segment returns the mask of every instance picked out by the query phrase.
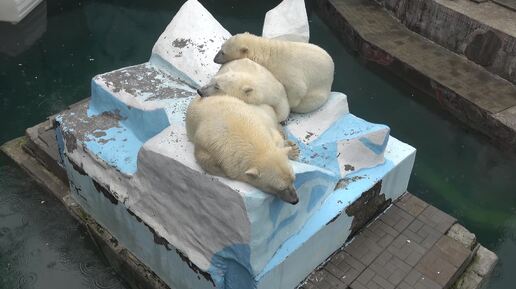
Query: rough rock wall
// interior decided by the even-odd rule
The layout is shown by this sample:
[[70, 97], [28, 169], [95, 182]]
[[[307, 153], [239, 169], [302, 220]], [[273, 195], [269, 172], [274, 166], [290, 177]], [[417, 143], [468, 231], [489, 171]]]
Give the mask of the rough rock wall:
[[410, 29], [455, 52], [461, 54], [490, 71], [516, 84], [516, 38], [503, 33], [440, 4], [433, 0], [376, 0], [399, 19], [405, 25]]

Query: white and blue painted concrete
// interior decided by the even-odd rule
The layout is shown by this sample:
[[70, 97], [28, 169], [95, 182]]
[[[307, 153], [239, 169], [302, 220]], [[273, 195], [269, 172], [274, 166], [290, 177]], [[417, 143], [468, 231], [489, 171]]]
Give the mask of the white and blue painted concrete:
[[[349, 113], [347, 96], [333, 92], [327, 104], [317, 111], [303, 115], [292, 115], [286, 126], [289, 138], [299, 144], [302, 156], [293, 165], [300, 202], [293, 206], [243, 183], [205, 174], [193, 158], [193, 145], [187, 141], [184, 120], [187, 105], [195, 95], [195, 88], [207, 82], [219, 67], [212, 60], [218, 49], [229, 34], [198, 1], [189, 0], [183, 6], [155, 45], [150, 62], [109, 72], [95, 77], [92, 82], [92, 97], [89, 103], [63, 113], [57, 118], [59, 143], [65, 167], [69, 175], [74, 199], [93, 217], [172, 288], [275, 288], [282, 289], [295, 288], [311, 271], [344, 243], [350, 235], [353, 216], [347, 216], [345, 209], [381, 180], [381, 193], [388, 199], [395, 199], [405, 192], [415, 157], [415, 149], [389, 136], [389, 128], [384, 125], [372, 124]], [[285, 26], [286, 39], [307, 40], [308, 31]], [[299, 7], [303, 0], [285, 1], [296, 7], [295, 17], [299, 17]], [[271, 13], [267, 25], [286, 22], [270, 20], [285, 13]], [[344, 179], [347, 184], [336, 189], [337, 183]], [[296, 27], [305, 27], [294, 20]]]

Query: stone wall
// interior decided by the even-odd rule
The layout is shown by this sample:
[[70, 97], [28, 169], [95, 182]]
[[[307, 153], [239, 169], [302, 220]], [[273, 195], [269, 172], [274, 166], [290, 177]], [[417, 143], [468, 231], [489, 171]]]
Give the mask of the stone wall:
[[[447, 48], [466, 57], [490, 71], [516, 84], [516, 38], [504, 32], [489, 26], [482, 22], [459, 12], [446, 6], [438, 0], [376, 0], [388, 10], [406, 26], [410, 29]], [[465, 13], [468, 13], [468, 7], [464, 7]], [[466, 5], [479, 5], [474, 3]], [[455, 5], [460, 7], [461, 3]]]

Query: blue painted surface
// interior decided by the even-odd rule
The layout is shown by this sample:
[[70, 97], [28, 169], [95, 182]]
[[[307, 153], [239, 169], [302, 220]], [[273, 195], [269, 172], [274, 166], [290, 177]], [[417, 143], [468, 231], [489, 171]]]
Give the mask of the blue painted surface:
[[[281, 263], [294, 251], [298, 249], [308, 240], [320, 230], [329, 222], [337, 216], [344, 214], [345, 208], [361, 196], [361, 194], [371, 188], [389, 172], [395, 167], [392, 161], [387, 160], [385, 163], [374, 168], [365, 169], [348, 175], [348, 179], [359, 179], [356, 181], [352, 181], [346, 186], [335, 191], [327, 196], [317, 213], [312, 215], [307, 221], [300, 231], [286, 241], [278, 250], [270, 261], [260, 273], [255, 277], [258, 283], [262, 277]], [[343, 234], [349, 234], [349, 232], [343, 232]], [[341, 216], [344, 217], [351, 218], [346, 216]]]
[[347, 114], [340, 118], [322, 134], [315, 140], [311, 144], [312, 146], [316, 146], [329, 143], [333, 143], [341, 140], [358, 138], [365, 135], [370, 132], [385, 129], [389, 129], [388, 126], [383, 125], [379, 124], [374, 124], [366, 121], [351, 114]]
[[257, 287], [253, 277], [250, 261], [250, 254], [251, 256], [249, 245], [245, 244], [237, 244], [225, 248], [214, 255], [211, 260], [211, 266], [208, 271], [212, 277], [218, 289], [238, 289], [247, 288], [252, 289]]
[[388, 142], [389, 137], [388, 133], [384, 138], [383, 142], [380, 144], [376, 144], [374, 143], [369, 139], [365, 137], [358, 138], [360, 139], [358, 140], [362, 143], [372, 151], [376, 154], [378, 155], [384, 152]]
[[318, 185], [313, 188], [311, 194], [310, 192], [310, 197], [307, 209], [309, 211], [310, 211], [317, 206], [316, 205], [322, 198], [326, 192], [327, 188], [321, 185]]
[[111, 112], [119, 114], [121, 118], [121, 124], [125, 126], [132, 131], [137, 138], [144, 142], [157, 134], [170, 125], [166, 111], [162, 108], [149, 111], [146, 111], [124, 103], [110, 92], [105, 90], [92, 81], [92, 95], [88, 111], [89, 116], [99, 115], [105, 112]]
[[84, 143], [88, 150], [92, 152], [101, 158], [107, 163], [112, 166], [127, 174], [134, 174], [137, 170], [137, 155], [143, 143], [132, 131], [123, 126], [106, 129], [108, 130], [101, 130], [105, 135], [101, 137], [97, 137], [93, 134], [86, 135], [88, 140]]

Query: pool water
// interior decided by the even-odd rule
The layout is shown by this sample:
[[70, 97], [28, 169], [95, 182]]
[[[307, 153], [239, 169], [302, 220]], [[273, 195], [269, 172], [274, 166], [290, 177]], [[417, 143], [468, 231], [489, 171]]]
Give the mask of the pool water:
[[[478, 237], [480, 242], [499, 256], [500, 260], [487, 287], [491, 289], [509, 289], [516, 283], [516, 157], [500, 151], [482, 136], [472, 132], [439, 107], [431, 97], [422, 93], [376, 65], [366, 63], [341, 44], [315, 13], [310, 13], [311, 41], [323, 47], [333, 56], [336, 66], [334, 90], [347, 93], [352, 113], [369, 121], [390, 125], [394, 136], [416, 147], [418, 151], [409, 191], [454, 216]], [[56, 113], [89, 95], [91, 78], [96, 74], [143, 62], [149, 58], [152, 47], [183, 1], [145, 0], [80, 1], [48, 0], [29, 16], [29, 20], [14, 26], [0, 22], [0, 143], [22, 135], [26, 128], [44, 120], [46, 116]], [[59, 203], [35, 184], [6, 157], [0, 156], [0, 289], [25, 288], [127, 288], [104, 261], [92, 241]], [[246, 31], [260, 34], [265, 12], [280, 1], [209, 0], [201, 1], [231, 33]]]

